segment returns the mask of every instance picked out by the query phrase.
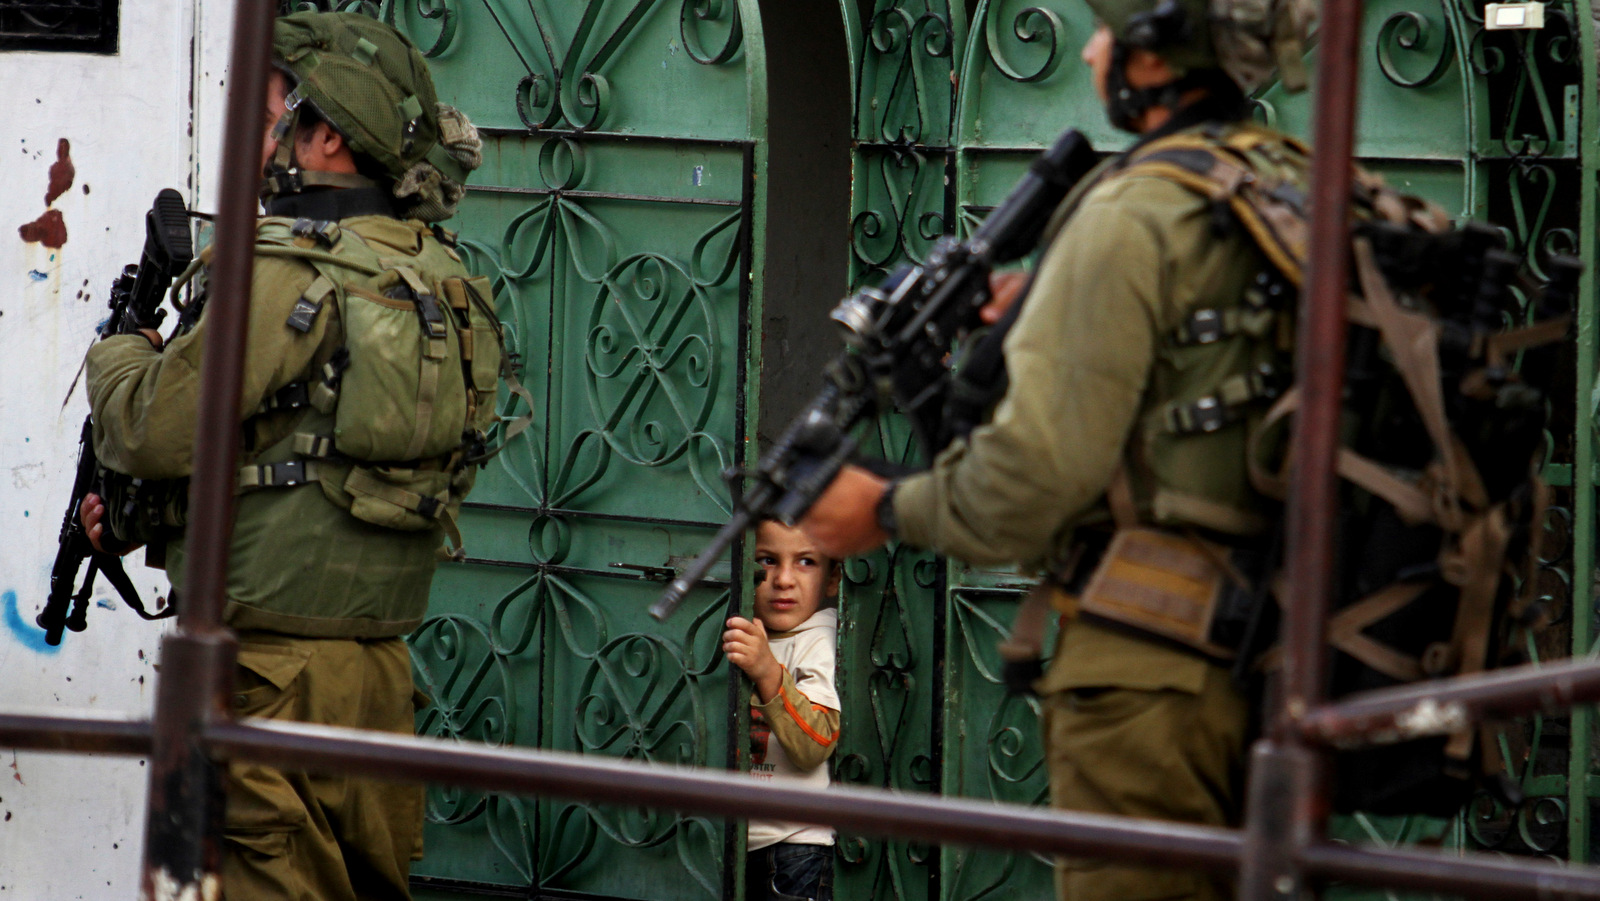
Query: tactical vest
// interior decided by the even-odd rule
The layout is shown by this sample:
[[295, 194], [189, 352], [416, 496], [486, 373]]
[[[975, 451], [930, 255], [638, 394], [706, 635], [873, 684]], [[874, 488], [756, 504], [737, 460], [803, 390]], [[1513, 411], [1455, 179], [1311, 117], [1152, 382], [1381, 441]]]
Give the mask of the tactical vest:
[[[328, 499], [360, 520], [390, 529], [413, 532], [442, 526], [459, 555], [462, 541], [455, 523], [461, 501], [472, 486], [476, 467], [489, 457], [486, 434], [496, 420], [495, 403], [502, 372], [503, 340], [488, 278], [466, 276], [453, 249], [419, 231], [417, 256], [388, 255], [352, 230], [331, 222], [269, 218], [259, 222], [256, 253], [299, 259], [317, 272], [284, 325], [309, 333], [319, 316], [334, 316], [343, 342], [317, 358], [315, 371], [273, 394], [247, 423], [246, 465], [239, 470], [238, 487], [241, 493], [317, 482]], [[298, 418], [272, 415], [296, 410]]]

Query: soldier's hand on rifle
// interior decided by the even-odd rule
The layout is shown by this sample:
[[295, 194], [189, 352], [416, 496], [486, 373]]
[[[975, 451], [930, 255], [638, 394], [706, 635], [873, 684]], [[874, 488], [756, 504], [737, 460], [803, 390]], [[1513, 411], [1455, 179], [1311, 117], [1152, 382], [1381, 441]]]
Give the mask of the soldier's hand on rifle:
[[798, 524], [823, 553], [838, 559], [866, 553], [884, 544], [889, 537], [878, 524], [876, 508], [888, 484], [886, 480], [860, 467], [847, 464]]
[[[79, 517], [89, 541], [96, 551], [104, 553], [106, 549], [102, 546], [103, 522], [105, 511], [104, 503], [101, 497], [91, 492], [85, 495], [79, 507]], [[139, 548], [140, 544], [133, 544], [120, 551], [118, 556], [124, 556]]]
[[999, 321], [1020, 296], [1030, 277], [1028, 272], [1020, 269], [991, 272], [989, 279], [990, 300], [979, 311], [980, 320], [987, 325], [992, 325]]
[[159, 350], [163, 348], [163, 339], [161, 335], [156, 329], [140, 329], [138, 333], [147, 339], [151, 344], [154, 349]]

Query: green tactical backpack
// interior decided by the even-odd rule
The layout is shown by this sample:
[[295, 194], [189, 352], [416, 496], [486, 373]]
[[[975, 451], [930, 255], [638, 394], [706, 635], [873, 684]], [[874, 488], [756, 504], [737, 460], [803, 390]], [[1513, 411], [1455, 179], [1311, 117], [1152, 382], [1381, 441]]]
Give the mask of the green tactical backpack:
[[[385, 255], [352, 230], [333, 223], [267, 218], [258, 226], [257, 253], [300, 259], [318, 272], [285, 323], [290, 328], [309, 332], [318, 315], [336, 315], [345, 340], [310, 380], [288, 384], [256, 412], [305, 410], [291, 434], [273, 439], [239, 471], [240, 491], [318, 482], [329, 500], [367, 523], [408, 532], [442, 526], [459, 555], [461, 542], [454, 518], [478, 468], [492, 456], [486, 435], [496, 420], [495, 400], [505, 366], [502, 327], [494, 311], [491, 286], [487, 277], [449, 274], [462, 271], [453, 253], [443, 242], [427, 242], [419, 256], [399, 258]], [[509, 438], [526, 425], [526, 418], [505, 433]]]

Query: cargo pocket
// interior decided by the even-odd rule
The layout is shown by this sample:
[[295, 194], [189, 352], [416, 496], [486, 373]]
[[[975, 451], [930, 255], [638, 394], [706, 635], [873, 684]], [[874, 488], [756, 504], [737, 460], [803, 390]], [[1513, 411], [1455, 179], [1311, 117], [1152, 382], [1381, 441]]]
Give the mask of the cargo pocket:
[[236, 716], [254, 716], [277, 718], [298, 696], [296, 681], [310, 659], [312, 652], [303, 648], [283, 645], [242, 642], [238, 650], [236, 680], [231, 705]]
[[[282, 771], [254, 762], [236, 761], [228, 766], [227, 805], [224, 820], [224, 835], [241, 857], [240, 863], [250, 870], [271, 870], [273, 861], [288, 855], [293, 834], [307, 826], [309, 817], [302, 798]], [[299, 678], [310, 659], [311, 651], [300, 647], [242, 642], [238, 652], [235, 690], [230, 700], [235, 715], [285, 719], [293, 718], [300, 695]]]

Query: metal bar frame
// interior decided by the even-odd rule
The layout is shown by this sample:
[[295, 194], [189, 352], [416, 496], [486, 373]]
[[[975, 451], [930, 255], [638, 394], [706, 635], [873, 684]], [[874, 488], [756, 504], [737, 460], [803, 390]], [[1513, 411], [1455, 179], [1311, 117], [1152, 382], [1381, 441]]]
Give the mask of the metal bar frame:
[[[1361, 0], [1328, 0], [1320, 39], [1308, 289], [1302, 306], [1299, 359], [1303, 404], [1295, 426], [1300, 449], [1288, 513], [1290, 578], [1298, 596], [1286, 609], [1283, 702], [1253, 754], [1246, 825], [1235, 830], [846, 787], [823, 789], [753, 785], [741, 774], [712, 769], [659, 766], [545, 750], [506, 749], [293, 723], [233, 719], [223, 703], [233, 676], [234, 640], [220, 622], [232, 521], [235, 429], [252, 260], [257, 150], [275, 0], [237, 0], [218, 234], [193, 487], [194, 536], [178, 630], [163, 642], [155, 715], [150, 721], [0, 713], [0, 743], [41, 751], [149, 755], [152, 764], [142, 891], [145, 897], [212, 896], [217, 889], [221, 814], [220, 761], [239, 759], [331, 772], [384, 772], [386, 778], [694, 811], [733, 818], [764, 817], [815, 822], [864, 833], [1186, 867], [1240, 875], [1241, 900], [1305, 897], [1314, 880], [1333, 879], [1494, 899], [1600, 898], [1600, 868], [1467, 855], [1347, 847], [1325, 842], [1327, 749], [1449, 731], [1480, 717], [1545, 712], [1600, 699], [1600, 661], [1586, 660], [1366, 693], [1326, 703], [1324, 625], [1331, 600], [1336, 431], [1343, 367], [1346, 199], [1349, 192]], [[1591, 485], [1580, 451], [1578, 487]]]

